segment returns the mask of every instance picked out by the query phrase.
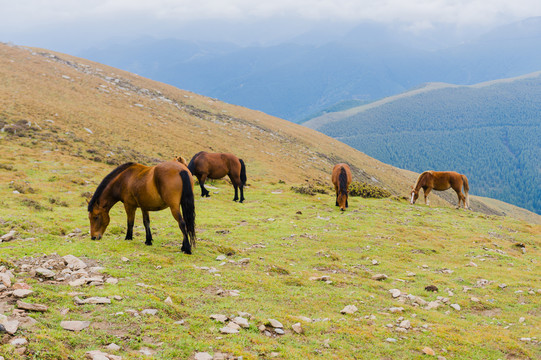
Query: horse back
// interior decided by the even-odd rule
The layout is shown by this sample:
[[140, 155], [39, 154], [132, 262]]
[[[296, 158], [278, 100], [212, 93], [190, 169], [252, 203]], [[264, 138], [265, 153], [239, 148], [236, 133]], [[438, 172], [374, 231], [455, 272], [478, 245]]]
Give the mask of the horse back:
[[351, 171], [349, 165], [348, 165], [344, 163], [338, 163], [340, 164], [336, 164], [333, 168], [332, 175], [332, 181], [334, 185], [339, 186], [339, 181], [340, 175], [342, 171], [345, 171], [347, 180], [347, 185], [349, 185], [350, 184], [352, 180], [352, 176]]

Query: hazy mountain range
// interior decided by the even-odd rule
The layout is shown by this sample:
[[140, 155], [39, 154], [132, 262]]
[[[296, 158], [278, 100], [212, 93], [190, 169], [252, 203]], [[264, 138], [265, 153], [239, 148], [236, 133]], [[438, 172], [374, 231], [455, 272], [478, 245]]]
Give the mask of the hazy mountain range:
[[443, 28], [431, 33], [417, 33], [400, 31], [398, 27], [369, 23], [362, 24], [344, 34], [333, 34], [327, 37], [320, 33], [308, 33], [285, 42], [269, 46], [241, 46], [224, 42], [215, 43], [202, 41], [141, 39], [129, 42], [120, 42], [79, 52], [77, 55], [126, 70], [188, 90], [225, 101], [258, 110], [293, 121], [302, 121], [341, 101], [354, 99], [364, 102], [370, 102], [414, 88], [425, 82], [444, 82], [463, 85], [516, 76], [541, 70], [541, 18], [532, 18], [497, 28], [481, 36], [472, 36], [468, 41], [458, 44], [452, 40], [452, 33]]

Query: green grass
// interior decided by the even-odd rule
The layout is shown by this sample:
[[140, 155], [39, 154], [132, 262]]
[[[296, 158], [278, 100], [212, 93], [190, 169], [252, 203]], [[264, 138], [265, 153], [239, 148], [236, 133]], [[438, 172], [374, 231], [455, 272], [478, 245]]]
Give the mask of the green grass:
[[[49, 305], [49, 312], [29, 315], [38, 320], [38, 325], [29, 330], [18, 330], [29, 342], [26, 357], [35, 359], [82, 358], [87, 350], [102, 349], [112, 341], [123, 348], [118, 354], [126, 358], [144, 358], [137, 350], [150, 348], [157, 359], [188, 358], [198, 351], [224, 352], [247, 359], [266, 358], [275, 351], [281, 358], [362, 359], [376, 358], [413, 359], [422, 357], [422, 349], [428, 345], [440, 356], [459, 359], [536, 358], [541, 355], [538, 345], [519, 341], [523, 337], [540, 337], [540, 274], [539, 227], [513, 220], [459, 210], [410, 205], [400, 200], [350, 198], [350, 208], [345, 212], [337, 211], [332, 195], [300, 195], [290, 190], [290, 185], [255, 182], [246, 191], [247, 202], [242, 204], [232, 202], [233, 188], [223, 181], [214, 181], [210, 198], [199, 198], [199, 189], [195, 188], [198, 244], [192, 257], [180, 252], [180, 232], [168, 211], [151, 213], [151, 224], [155, 241], [152, 247], [145, 246], [141, 215], [137, 215], [133, 241], [123, 241], [126, 219], [121, 203], [113, 208], [111, 222], [104, 238], [99, 241], [90, 241], [85, 201], [81, 194], [92, 192], [109, 168], [102, 164], [89, 162], [73, 163], [59, 155], [40, 155], [32, 148], [16, 147], [6, 151], [6, 159], [17, 163], [16, 170], [2, 170], [0, 235], [14, 228], [21, 236], [17, 240], [0, 244], [2, 262], [12, 264], [22, 257], [56, 253], [93, 259], [106, 268], [105, 273], [120, 279], [119, 284], [77, 289], [87, 296], [123, 296], [121, 301], [113, 300], [111, 305], [75, 305], [69, 293], [75, 290], [67, 285], [49, 285], [41, 283], [23, 273], [17, 275], [19, 281], [27, 281], [36, 293], [27, 301]], [[441, 295], [460, 305], [461, 312], [445, 306], [436, 310], [427, 310], [393, 300], [388, 291], [393, 288], [433, 301]], [[250, 327], [234, 335], [222, 335], [218, 331], [223, 325], [210, 319], [210, 314], [236, 315], [239, 311], [251, 313]], [[270, 318], [278, 319], [285, 325], [286, 335], [268, 338], [257, 329]], [[59, 324], [63, 319], [91, 321], [93, 325], [79, 333], [64, 331]], [[14, 178], [27, 182], [35, 193], [15, 194], [8, 181]], [[397, 324], [399, 317], [410, 320], [414, 329], [403, 334], [387, 328], [387, 324]], [[302, 324], [306, 333], [299, 335], [291, 331], [291, 325], [299, 321], [298, 316], [326, 320]], [[134, 317], [125, 312], [128, 308], [140, 311], [147, 308], [159, 309], [158, 315]], [[239, 297], [222, 297], [215, 294], [217, 289], [240, 290]], [[0, 345], [0, 355], [17, 360], [10, 345]], [[354, 315], [341, 315], [340, 310], [351, 303], [360, 309]], [[308, 279], [323, 275], [330, 275], [332, 284]], [[376, 273], [388, 274], [389, 278], [381, 282], [370, 279]], [[475, 287], [479, 278], [494, 281], [483, 288]], [[78, 228], [84, 230], [81, 236], [71, 238], [64, 236]], [[437, 293], [427, 293], [423, 287], [433, 284], [441, 290]], [[223, 263], [214, 259], [222, 253], [234, 253]], [[404, 306], [404, 313], [389, 313], [388, 308]], [[526, 254], [513, 245], [518, 242], [526, 244]], [[39, 209], [22, 198], [44, 205], [45, 209]], [[250, 258], [249, 264], [237, 264], [241, 258]], [[213, 267], [219, 271], [212, 273], [200, 267]], [[163, 303], [168, 296], [172, 298], [173, 306]], [[471, 302], [471, 295], [482, 300], [478, 303]], [[464, 286], [473, 288], [467, 294], [462, 291]], [[388, 337], [397, 339], [396, 343], [385, 342]], [[61, 200], [51, 204], [49, 197]], [[465, 266], [473, 261], [478, 267]], [[184, 326], [174, 323], [184, 319]], [[71, 310], [62, 316], [60, 310]], [[519, 317], [527, 320], [519, 325]], [[497, 285], [508, 284], [503, 290]]]

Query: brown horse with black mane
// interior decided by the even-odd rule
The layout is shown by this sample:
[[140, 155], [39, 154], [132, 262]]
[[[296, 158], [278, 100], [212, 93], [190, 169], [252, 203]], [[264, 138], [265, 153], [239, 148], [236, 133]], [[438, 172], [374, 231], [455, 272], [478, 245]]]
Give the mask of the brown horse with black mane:
[[[467, 176], [451, 171], [424, 171], [418, 178], [414, 186], [412, 187], [410, 203], [413, 205], [418, 198], [420, 189], [423, 188], [425, 201], [425, 204], [429, 205], [428, 196], [431, 190], [444, 191], [451, 188], [457, 193], [458, 199], [458, 207], [460, 207], [460, 203], [463, 203], [464, 208], [469, 208], [469, 201], [468, 197], [469, 187]], [[461, 192], [463, 187], [465, 195]]]
[[207, 178], [214, 179], [219, 179], [228, 175], [233, 185], [235, 191], [235, 195], [233, 201], [239, 200], [238, 193], [238, 189], [240, 189], [240, 204], [245, 200], [243, 192], [243, 188], [247, 181], [245, 164], [243, 160], [238, 158], [234, 155], [229, 153], [209, 153], [202, 151], [193, 156], [188, 166], [188, 168], [194, 176], [196, 176], [199, 182], [202, 197], [209, 197], [209, 191], [205, 189], [204, 184]]
[[130, 162], [119, 166], [104, 178], [98, 187], [88, 205], [90, 224], [90, 231], [92, 240], [101, 239], [110, 221], [109, 211], [119, 201], [123, 202], [127, 216], [127, 227], [126, 240], [131, 240], [133, 236], [133, 229], [136, 209], [141, 207], [146, 234], [146, 245], [152, 245], [152, 235], [150, 229], [149, 211], [158, 211], [169, 207], [183, 235], [182, 252], [191, 254], [191, 247], [195, 245], [195, 213], [193, 189], [194, 181], [186, 166], [177, 161], [167, 161], [151, 167]]
[[352, 176], [350, 168], [346, 163], [340, 163], [335, 165], [332, 172], [332, 181], [334, 185], [336, 193], [336, 204], [343, 212], [348, 206], [348, 187], [352, 180]]

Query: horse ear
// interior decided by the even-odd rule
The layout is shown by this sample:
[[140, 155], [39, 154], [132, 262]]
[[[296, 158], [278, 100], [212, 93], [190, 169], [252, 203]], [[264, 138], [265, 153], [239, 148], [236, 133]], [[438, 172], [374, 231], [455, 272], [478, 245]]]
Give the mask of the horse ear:
[[88, 198], [85, 199], [87, 204], [88, 206], [90, 202]]

